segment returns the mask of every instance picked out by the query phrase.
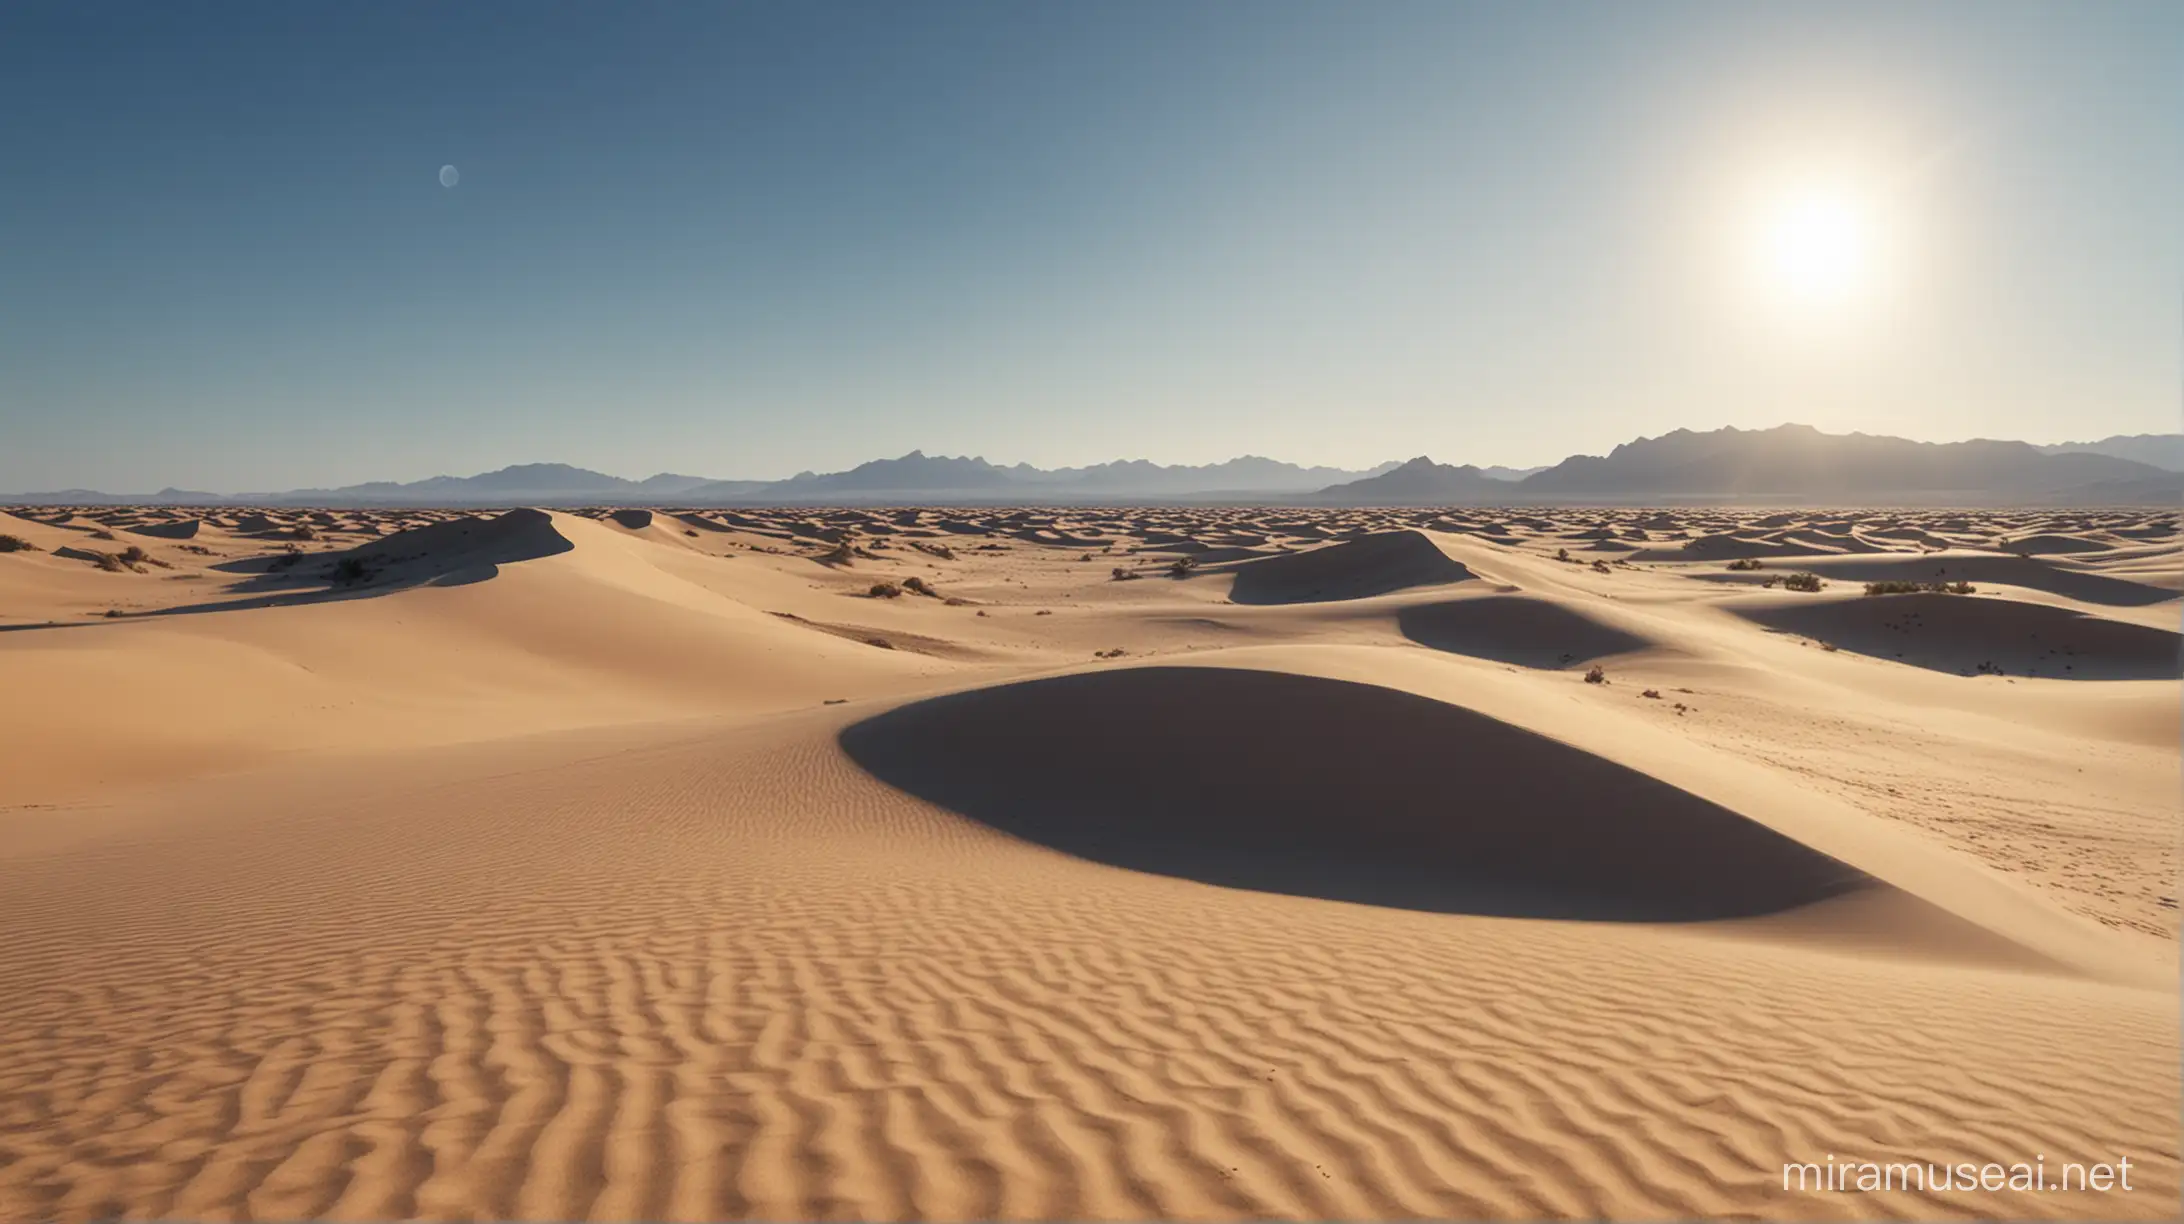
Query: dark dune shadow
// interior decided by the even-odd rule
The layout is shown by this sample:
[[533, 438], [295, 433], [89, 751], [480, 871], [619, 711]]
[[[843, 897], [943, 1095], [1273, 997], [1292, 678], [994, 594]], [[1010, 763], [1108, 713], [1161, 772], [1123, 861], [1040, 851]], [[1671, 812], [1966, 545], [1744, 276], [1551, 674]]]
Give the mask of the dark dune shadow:
[[1937, 580], [2021, 586], [2091, 603], [2115, 607], [2140, 607], [2178, 598], [2178, 593], [2099, 573], [2060, 567], [2029, 556], [1987, 554], [1915, 556], [1881, 554], [1856, 557], [1811, 558], [1798, 561], [1794, 568], [1810, 570], [1826, 578], [1858, 582], [1896, 580]]
[[[241, 578], [223, 589], [223, 597], [179, 606], [124, 613], [102, 620], [134, 620], [374, 598], [422, 586], [460, 586], [496, 578], [500, 566], [568, 552], [575, 546], [552, 527], [550, 516], [539, 510], [518, 509], [491, 519], [461, 518], [410, 529], [345, 550], [256, 556], [219, 563], [211, 569]], [[0, 631], [23, 631], [67, 627], [62, 624], [0, 625]]]
[[1471, 571], [1420, 532], [1405, 529], [1371, 534], [1314, 549], [1238, 563], [1230, 570], [1236, 577], [1229, 596], [1237, 604], [1279, 604], [1360, 599], [1421, 586], [1448, 584], [1473, 579]]
[[839, 742], [854, 761], [881, 781], [1021, 839], [1103, 864], [1217, 885], [1434, 912], [1609, 921], [1692, 921], [1769, 914], [1878, 884], [1870, 876], [1724, 808], [1600, 757], [1460, 707], [1370, 685], [1255, 670], [1151, 667], [1074, 675], [954, 694], [905, 706], [845, 728]]
[[1928, 669], [1963, 674], [1994, 672], [2008, 675], [2077, 680], [2174, 679], [2184, 675], [2184, 636], [2175, 631], [2081, 614], [2069, 609], [1982, 596], [1920, 593], [1824, 600], [1739, 609], [1738, 614], [1764, 627], [1806, 635], [1843, 650]]
[[1554, 602], [1520, 596], [1492, 596], [1405, 607], [1397, 613], [1398, 628], [1409, 640], [1442, 651], [1534, 668], [1558, 669], [1653, 646], [1652, 641], [1599, 622]]

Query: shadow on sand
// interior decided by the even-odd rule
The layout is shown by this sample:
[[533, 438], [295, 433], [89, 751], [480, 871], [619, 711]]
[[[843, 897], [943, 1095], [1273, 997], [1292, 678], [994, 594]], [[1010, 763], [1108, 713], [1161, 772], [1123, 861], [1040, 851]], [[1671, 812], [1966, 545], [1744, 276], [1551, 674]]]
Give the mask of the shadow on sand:
[[1222, 886], [1434, 912], [1603, 921], [1698, 921], [1774, 913], [1877, 884], [1868, 875], [1702, 798], [1584, 751], [1464, 708], [1377, 686], [1269, 671], [1149, 666], [1010, 684], [916, 702], [843, 729], [839, 743], [858, 765], [889, 785], [1024, 840], [1102, 864]]
[[0, 632], [77, 628], [99, 623], [369, 599], [423, 586], [461, 586], [497, 577], [500, 566], [567, 552], [575, 546], [554, 529], [550, 516], [539, 510], [518, 509], [490, 520], [465, 518], [418, 527], [345, 550], [311, 553], [277, 553], [222, 562], [211, 569], [238, 578], [223, 589], [223, 598], [106, 617], [94, 622], [61, 622], [0, 626]]

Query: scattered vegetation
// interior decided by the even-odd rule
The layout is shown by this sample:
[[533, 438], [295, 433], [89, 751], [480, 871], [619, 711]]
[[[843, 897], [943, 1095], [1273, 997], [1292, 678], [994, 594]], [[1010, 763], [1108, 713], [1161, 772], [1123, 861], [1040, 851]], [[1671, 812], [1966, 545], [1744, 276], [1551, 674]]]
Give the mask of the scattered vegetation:
[[1588, 670], [1584, 677], [1584, 681], [1589, 684], [1604, 684], [1608, 683], [1603, 666], [1595, 665]]
[[1646, 689], [1641, 692], [1640, 696], [1644, 698], [1657, 700], [1661, 699], [1661, 693], [1656, 689]]
[[149, 558], [147, 553], [139, 546], [131, 545], [116, 556], [122, 563], [133, 567], [145, 563]]
[[1569, 563], [1573, 564], [1578, 563], [1578, 559], [1572, 556], [1566, 547], [1559, 547], [1555, 555], [1554, 559], [1560, 562]]
[[1790, 575], [1782, 579], [1782, 585], [1785, 589], [1809, 593], [1821, 591], [1827, 584], [1817, 575], [1807, 571]]
[[118, 555], [93, 551], [92, 555], [94, 564], [103, 571], [116, 573], [127, 572], [129, 568]]
[[1169, 564], [1168, 569], [1171, 577], [1178, 578], [1188, 577], [1200, 564], [1195, 556], [1181, 556], [1176, 558]]
[[1736, 572], [1755, 571], [1764, 568], [1763, 562], [1758, 558], [1747, 557], [1734, 560], [1727, 565], [1727, 570]]
[[1610, 574], [1614, 571], [1606, 560], [1596, 559], [1591, 564], [1591, 568], [1596, 572], [1604, 574]]
[[921, 552], [944, 559], [955, 560], [955, 553], [946, 543], [934, 544], [916, 540], [911, 540], [911, 547]]
[[1124, 656], [1127, 652], [1125, 648], [1118, 647], [1108, 650], [1094, 651], [1094, 658], [1116, 658]]
[[873, 583], [868, 592], [868, 596], [872, 598], [898, 598], [902, 593], [902, 589], [894, 583], [885, 581]]
[[1140, 576], [1136, 571], [1126, 567], [1118, 566], [1111, 569], [1112, 580], [1117, 581], [1135, 580]]
[[1922, 582], [1905, 580], [1889, 580], [1865, 583], [1865, 596], [1919, 593], [1973, 594], [1977, 590], [1968, 582], [1960, 580], [1954, 583], [1935, 581]]
[[902, 580], [901, 585], [903, 589], [912, 593], [929, 597], [938, 597], [937, 593], [928, 585], [922, 577], [913, 575]]
[[371, 576], [370, 570], [364, 559], [352, 556], [343, 558], [333, 566], [330, 572], [330, 578], [335, 585], [353, 585], [367, 581]]
[[23, 551], [39, 551], [36, 545], [15, 535], [0, 533], [0, 553], [9, 553]]

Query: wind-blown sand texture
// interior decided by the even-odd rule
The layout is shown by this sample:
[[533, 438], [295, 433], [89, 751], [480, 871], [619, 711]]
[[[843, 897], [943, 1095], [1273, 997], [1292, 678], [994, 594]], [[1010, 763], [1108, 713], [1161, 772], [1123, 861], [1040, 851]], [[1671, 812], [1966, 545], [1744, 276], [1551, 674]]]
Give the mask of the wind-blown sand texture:
[[[2174, 1218], [2178, 1207], [2179, 546], [2175, 516], [2139, 512], [1352, 510], [243, 511], [39, 507], [1, 519], [0, 654], [0, 1218], [1165, 1218], [1841, 1216]], [[1829, 1159], [1926, 1162], [2131, 1161], [2130, 1193], [1785, 1189], [1783, 1163]], [[1958, 583], [1975, 590], [1865, 595], [1866, 582]]]

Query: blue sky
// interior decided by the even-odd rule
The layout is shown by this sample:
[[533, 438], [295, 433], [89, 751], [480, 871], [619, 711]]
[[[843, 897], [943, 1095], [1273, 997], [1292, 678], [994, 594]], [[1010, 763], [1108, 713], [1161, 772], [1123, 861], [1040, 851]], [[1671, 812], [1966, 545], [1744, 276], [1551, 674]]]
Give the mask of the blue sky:
[[[1123, 4], [130, 5], [11, 3], [0, 19], [0, 488], [269, 489], [565, 461], [628, 475], [782, 476], [920, 448], [1053, 466], [1131, 457], [1202, 463], [1245, 453], [1356, 466], [1425, 452], [1449, 462], [1537, 464], [1671, 429], [1804, 423], [1941, 440], [1983, 435], [2046, 441], [2177, 429], [2184, 370], [2184, 5], [2144, 4]], [[1857, 201], [1853, 287], [1821, 304], [1797, 299], [1762, 249], [1813, 193]]]

